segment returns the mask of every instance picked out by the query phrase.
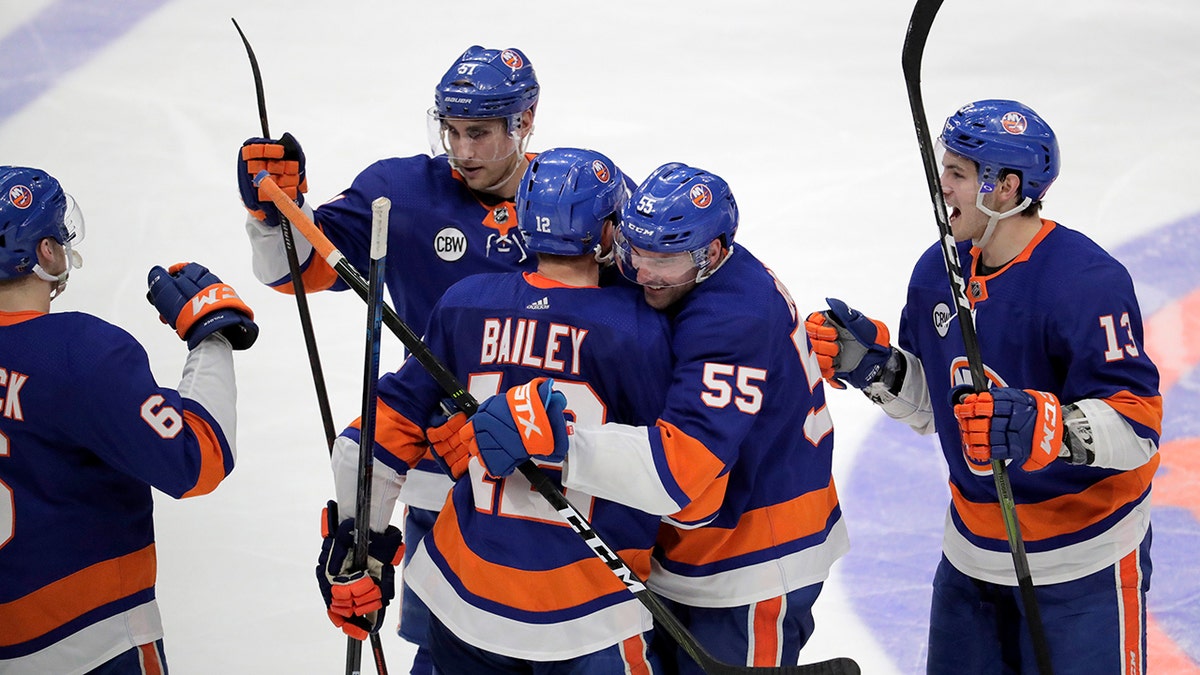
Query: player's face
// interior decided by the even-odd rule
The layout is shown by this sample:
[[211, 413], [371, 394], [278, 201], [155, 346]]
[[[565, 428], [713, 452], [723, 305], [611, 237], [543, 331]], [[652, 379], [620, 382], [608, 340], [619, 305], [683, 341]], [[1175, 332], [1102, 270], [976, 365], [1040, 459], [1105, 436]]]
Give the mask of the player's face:
[[659, 310], [665, 309], [683, 297], [695, 287], [700, 269], [692, 252], [662, 253], [649, 251], [633, 246], [618, 232], [614, 245], [615, 256], [620, 270], [624, 276], [642, 286], [647, 304]]
[[980, 237], [986, 228], [988, 217], [976, 207], [976, 201], [980, 186], [978, 179], [978, 170], [973, 160], [946, 150], [942, 158], [941, 186], [948, 212], [951, 230], [956, 241], [963, 241]]
[[440, 133], [442, 145], [448, 156], [469, 187], [479, 191], [492, 192], [505, 183], [510, 175], [515, 173], [515, 165], [520, 162], [519, 141], [508, 133], [506, 121], [500, 118], [481, 119], [443, 118], [440, 124]]

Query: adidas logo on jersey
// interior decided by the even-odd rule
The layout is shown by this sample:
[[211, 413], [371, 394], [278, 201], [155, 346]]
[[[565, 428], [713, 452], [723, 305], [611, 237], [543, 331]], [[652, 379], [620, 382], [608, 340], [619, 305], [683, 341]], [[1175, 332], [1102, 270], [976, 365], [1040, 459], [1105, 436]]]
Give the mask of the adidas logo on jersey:
[[533, 310], [541, 310], [550, 309], [550, 304], [547, 296], [537, 301], [531, 303], [526, 306], [526, 309]]

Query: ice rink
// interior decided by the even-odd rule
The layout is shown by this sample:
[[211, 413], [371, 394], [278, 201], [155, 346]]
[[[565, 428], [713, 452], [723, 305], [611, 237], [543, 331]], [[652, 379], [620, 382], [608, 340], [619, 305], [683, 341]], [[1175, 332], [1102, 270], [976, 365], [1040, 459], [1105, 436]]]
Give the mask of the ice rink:
[[[262, 337], [251, 351], [239, 353], [239, 463], [215, 494], [183, 502], [157, 500], [158, 586], [171, 673], [342, 673], [346, 640], [326, 619], [314, 578], [320, 508], [333, 493], [325, 445], [294, 300], [259, 285], [252, 275], [233, 163], [240, 144], [260, 131], [249, 62], [230, 17], [244, 28], [261, 62], [272, 134], [294, 133], [308, 157], [309, 199], [317, 203], [339, 192], [373, 159], [428, 152], [424, 120], [436, 80], [466, 46], [519, 47], [532, 59], [543, 88], [530, 150], [566, 145], [600, 149], [638, 181], [663, 162], [679, 160], [718, 173], [730, 182], [743, 215], [737, 239], [777, 272], [803, 310], [819, 309], [833, 295], [896, 328], [911, 265], [938, 237], [899, 63], [912, 0], [636, 2], [357, 2], [182, 0], [3, 0], [0, 21], [0, 162], [48, 169], [76, 197], [86, 216], [85, 262], [53, 309], [88, 311], [126, 328], [145, 344], [160, 383], [177, 384], [186, 349], [144, 300], [149, 267], [195, 259], [235, 286], [256, 312]], [[1064, 0], [1016, 5], [946, 0], [929, 39], [923, 76], [925, 105], [934, 129], [963, 102], [1007, 97], [1028, 103], [1053, 125], [1063, 154], [1062, 175], [1048, 194], [1044, 215], [1086, 233], [1121, 258], [1133, 273], [1147, 328], [1146, 351], [1160, 366], [1166, 414], [1155, 493], [1153, 583], [1150, 595], [1150, 671], [1200, 674], [1200, 332], [1200, 207], [1193, 165], [1200, 153], [1200, 4], [1192, 0]], [[852, 543], [817, 604], [817, 631], [801, 660], [851, 655], [872, 675], [923, 672], [928, 597], [948, 495], [935, 445], [888, 420], [856, 392], [829, 393], [837, 433], [835, 472]], [[351, 421], [360, 407], [365, 309], [353, 294], [324, 294], [309, 298], [337, 425]], [[393, 634], [393, 612], [383, 640], [391, 673], [406, 673], [412, 648]], [[388, 335], [382, 356], [385, 368], [399, 365], [401, 345]]]

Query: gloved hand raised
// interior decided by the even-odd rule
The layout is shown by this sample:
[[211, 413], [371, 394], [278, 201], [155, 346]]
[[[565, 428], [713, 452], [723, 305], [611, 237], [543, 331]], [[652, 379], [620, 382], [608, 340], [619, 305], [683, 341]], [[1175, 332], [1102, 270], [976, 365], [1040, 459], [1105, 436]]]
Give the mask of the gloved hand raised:
[[1022, 461], [1021, 469], [1028, 472], [1045, 468], [1058, 457], [1063, 441], [1063, 414], [1057, 397], [1050, 393], [1006, 387], [995, 388], [982, 393], [969, 393], [970, 387], [960, 386], [951, 391], [951, 403], [958, 421], [967, 458], [980, 469], [987, 468], [993, 459]]
[[261, 170], [267, 170], [276, 184], [300, 206], [305, 201], [303, 196], [307, 189], [304, 152], [290, 133], [286, 133], [278, 140], [259, 138], [251, 138], [245, 141], [239, 151], [237, 163], [237, 174], [239, 189], [244, 206], [256, 218], [272, 226], [278, 226], [280, 222], [278, 210], [267, 195], [255, 185], [254, 179]]
[[367, 570], [353, 568], [354, 517], [339, 521], [336, 501], [329, 501], [322, 515], [322, 546], [316, 571], [317, 580], [331, 621], [350, 637], [365, 641], [369, 634], [377, 632], [382, 624], [386, 607], [395, 594], [394, 568], [403, 559], [404, 547], [400, 530], [392, 525], [383, 532], [369, 532]]
[[565, 459], [568, 446], [568, 431], [565, 417], [566, 399], [562, 393], [553, 390], [553, 378], [536, 378], [529, 383], [511, 388], [505, 393], [488, 398], [458, 432], [458, 442], [466, 447], [470, 455], [478, 457], [489, 475], [495, 478], [505, 477], [513, 472], [517, 465], [532, 458], [558, 463]]
[[442, 401], [443, 414], [436, 415], [430, 421], [430, 427], [426, 429], [426, 437], [430, 444], [431, 453], [441, 469], [454, 480], [458, 480], [466, 473], [471, 455], [469, 448], [470, 437], [465, 439], [460, 436], [461, 431], [467, 422], [467, 416], [461, 412], [450, 413], [454, 405], [451, 400]]
[[206, 268], [196, 263], [178, 263], [167, 269], [155, 265], [149, 272], [147, 298], [159, 311], [161, 320], [172, 327], [192, 350], [204, 339], [219, 330], [235, 350], [247, 349], [256, 341], [259, 330], [253, 319], [253, 312], [240, 298], [233, 288], [224, 283]]
[[805, 321], [805, 327], [820, 367], [822, 376], [835, 388], [844, 389], [846, 382], [858, 389], [862, 389], [877, 381], [892, 353], [888, 329], [883, 323], [867, 317], [835, 298], [827, 298], [830, 310], [811, 313]]

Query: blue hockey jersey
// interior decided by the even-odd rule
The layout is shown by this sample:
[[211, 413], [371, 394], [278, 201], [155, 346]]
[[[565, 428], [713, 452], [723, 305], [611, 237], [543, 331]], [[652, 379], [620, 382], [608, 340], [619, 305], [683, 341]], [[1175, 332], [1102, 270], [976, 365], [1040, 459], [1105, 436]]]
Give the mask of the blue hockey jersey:
[[[652, 627], [650, 615], [609, 569], [518, 472], [499, 480], [487, 477], [477, 461], [472, 460], [469, 475], [456, 483], [431, 532], [422, 540], [404, 572], [406, 582], [455, 634], [482, 649], [519, 658], [548, 661], [571, 658], [621, 642]], [[473, 276], [451, 287], [434, 310], [425, 341], [479, 401], [540, 376], [551, 376], [568, 401], [567, 412], [576, 429], [612, 421], [649, 425], [662, 408], [671, 370], [667, 318], [644, 304], [640, 290], [627, 287], [567, 287], [534, 273]], [[397, 372], [380, 379], [376, 458], [402, 474], [426, 452], [421, 429], [447, 395], [412, 357]], [[647, 576], [660, 518], [572, 488], [564, 493], [633, 570]], [[541, 465], [558, 482], [563, 465]]]
[[[399, 318], [416, 331], [424, 328], [434, 305], [450, 285], [471, 274], [535, 270], [537, 257], [527, 250], [516, 226], [515, 204], [510, 200], [485, 203], [469, 189], [444, 156], [417, 155], [412, 157], [383, 159], [368, 166], [354, 180], [350, 187], [315, 210], [314, 221], [330, 240], [363, 275], [368, 271], [373, 201], [380, 196], [390, 198], [385, 284]], [[260, 232], [251, 232], [257, 276], [279, 291], [292, 293], [290, 276], [278, 235], [257, 226]], [[401, 499], [410, 506], [438, 510], [450, 485], [431, 458], [425, 460], [406, 485]], [[347, 289], [335, 271], [320, 257], [301, 258], [306, 292]]]
[[[673, 307], [673, 353], [676, 365], [665, 408], [650, 429], [582, 429], [572, 437], [567, 487], [587, 486], [609, 498], [670, 517], [674, 525], [663, 529], [648, 586], [665, 596], [691, 606], [732, 607], [773, 598], [826, 579], [833, 562], [848, 550], [848, 539], [832, 474], [833, 424], [826, 405], [820, 373], [800, 316], [783, 284], [746, 249], [738, 245], [717, 272], [698, 285]], [[590, 459], [616, 452], [619, 460], [607, 464]]]
[[[1041, 471], [1027, 472], [1014, 468], [1009, 474], [1032, 577], [1040, 585], [1076, 579], [1109, 566], [1137, 547], [1148, 531], [1151, 481], [1160, 460], [1155, 452], [1163, 419], [1157, 369], [1144, 350], [1142, 319], [1130, 276], [1124, 267], [1083, 234], [1044, 219], [1041, 230], [1015, 260], [987, 276], [975, 272], [977, 251], [967, 242], [959, 244], [964, 269], [971, 270], [966, 288], [989, 384], [1050, 392], [1064, 405], [1090, 399], [1102, 402], [1123, 418], [1151, 450], [1142, 465], [1127, 470], [1053, 462]], [[948, 465], [951, 496], [943, 546], [948, 559], [963, 572], [980, 579], [1012, 585], [1016, 582], [991, 467], [973, 467], [963, 452], [957, 421], [948, 402], [951, 388], [971, 379], [940, 247], [935, 244], [915, 264], [901, 321], [897, 345], [920, 359], [941, 447]]]
[[219, 339], [207, 339], [190, 352], [178, 391], [159, 386], [153, 378], [144, 349], [129, 333], [84, 313], [0, 312], [0, 671], [19, 673], [84, 673], [121, 652], [163, 637], [155, 596], [156, 561], [152, 515], [152, 486], [177, 499], [208, 493], [225, 478], [234, 465], [235, 396], [230, 345]]

